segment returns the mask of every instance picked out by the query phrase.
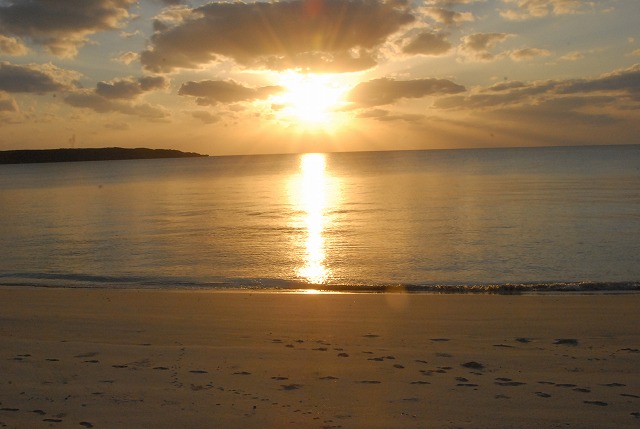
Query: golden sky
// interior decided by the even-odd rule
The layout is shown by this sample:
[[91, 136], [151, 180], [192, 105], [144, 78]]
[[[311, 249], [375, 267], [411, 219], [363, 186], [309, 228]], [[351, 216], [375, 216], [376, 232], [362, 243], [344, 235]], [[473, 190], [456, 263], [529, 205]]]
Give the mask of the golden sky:
[[228, 154], [555, 145], [640, 143], [640, 1], [636, 0], [389, 0], [310, 0], [221, 2], [166, 0], [0, 0], [0, 150], [106, 146], [170, 148], [216, 155]]

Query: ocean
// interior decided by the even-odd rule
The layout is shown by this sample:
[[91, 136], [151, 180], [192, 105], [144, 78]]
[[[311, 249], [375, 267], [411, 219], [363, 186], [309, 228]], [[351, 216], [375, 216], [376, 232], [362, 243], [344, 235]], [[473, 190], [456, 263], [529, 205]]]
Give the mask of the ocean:
[[512, 293], [581, 291], [640, 292], [640, 145], [615, 146], [371, 152], [247, 156], [14, 165], [0, 165], [0, 285], [58, 287], [149, 288], [192, 288], [217, 290], [316, 291], [403, 291], [449, 293], [480, 292]]

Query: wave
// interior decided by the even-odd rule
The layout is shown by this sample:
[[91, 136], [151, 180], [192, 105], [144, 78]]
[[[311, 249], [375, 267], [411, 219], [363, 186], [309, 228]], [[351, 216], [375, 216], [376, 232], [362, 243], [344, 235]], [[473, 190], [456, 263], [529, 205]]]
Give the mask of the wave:
[[297, 280], [269, 278], [221, 278], [199, 279], [180, 277], [111, 276], [74, 273], [0, 273], [0, 286], [19, 286], [75, 288], [150, 289], [191, 289], [221, 291], [244, 290], [274, 292], [306, 292], [311, 291], [341, 293], [418, 293], [441, 294], [522, 294], [557, 293], [640, 293], [640, 281], [601, 281], [559, 282], [498, 283], [486, 284], [471, 283], [457, 284], [390, 284], [380, 283], [326, 284], [313, 284]]

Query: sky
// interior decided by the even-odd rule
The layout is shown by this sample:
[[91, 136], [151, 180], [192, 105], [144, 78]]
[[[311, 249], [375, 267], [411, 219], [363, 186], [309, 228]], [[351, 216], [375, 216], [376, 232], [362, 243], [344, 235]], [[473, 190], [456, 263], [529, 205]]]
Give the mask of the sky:
[[288, 1], [114, 0], [0, 0], [0, 150], [76, 147], [135, 147], [168, 148], [214, 155], [271, 153], [612, 144], [640, 144], [640, 0], [292, 0]]

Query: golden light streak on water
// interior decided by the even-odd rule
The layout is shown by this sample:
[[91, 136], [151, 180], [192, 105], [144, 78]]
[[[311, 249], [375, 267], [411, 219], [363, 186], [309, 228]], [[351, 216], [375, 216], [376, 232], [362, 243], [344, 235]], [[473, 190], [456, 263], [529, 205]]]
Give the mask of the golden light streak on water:
[[326, 214], [328, 195], [328, 178], [326, 172], [326, 158], [324, 154], [311, 153], [302, 155], [300, 162], [300, 174], [296, 196], [297, 203], [304, 212], [304, 223], [306, 230], [304, 264], [296, 273], [311, 284], [321, 284], [326, 283], [330, 275], [330, 271], [326, 266], [325, 260], [326, 254], [324, 233], [327, 221]]

